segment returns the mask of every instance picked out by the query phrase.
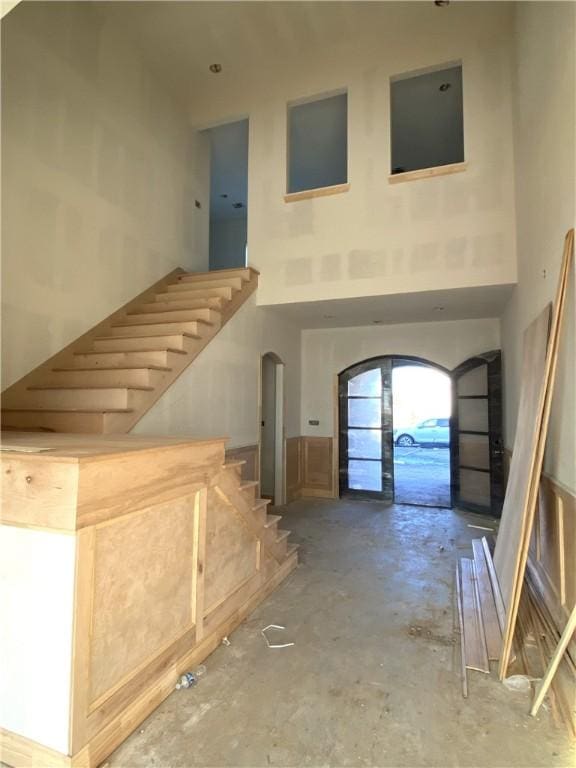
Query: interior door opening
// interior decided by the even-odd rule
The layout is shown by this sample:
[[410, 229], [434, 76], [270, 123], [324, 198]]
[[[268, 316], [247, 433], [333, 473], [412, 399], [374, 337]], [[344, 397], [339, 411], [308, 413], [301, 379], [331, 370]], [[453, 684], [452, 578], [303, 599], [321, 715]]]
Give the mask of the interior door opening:
[[438, 507], [451, 507], [450, 438], [450, 423], [452, 399], [452, 388], [450, 376], [436, 367], [395, 359], [392, 372], [393, 431], [394, 443], [394, 501], [398, 503]]
[[284, 480], [284, 365], [278, 356], [273, 353], [267, 353], [262, 357], [261, 366], [261, 397], [260, 452], [260, 494], [262, 498], [271, 499], [272, 505], [277, 506], [285, 503]]
[[210, 200], [209, 223], [209, 270], [240, 268], [247, 266], [248, 250], [248, 219], [247, 215], [248, 197], [248, 158], [249, 124], [248, 118], [238, 121], [214, 127], [206, 131], [210, 141]]

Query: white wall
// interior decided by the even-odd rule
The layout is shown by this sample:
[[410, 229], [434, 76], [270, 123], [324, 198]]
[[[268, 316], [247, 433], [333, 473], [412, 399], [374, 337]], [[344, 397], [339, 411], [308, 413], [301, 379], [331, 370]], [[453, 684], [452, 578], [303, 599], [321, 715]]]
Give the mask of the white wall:
[[[527, 326], [555, 296], [565, 233], [576, 221], [575, 95], [576, 89], [575, 75], [576, 5], [569, 2], [532, 2], [516, 4], [515, 86], [514, 93], [517, 228], [518, 232], [519, 282], [502, 320], [506, 404], [505, 443], [508, 450], [513, 448], [519, 397], [523, 332]], [[576, 490], [575, 424], [575, 337], [574, 266], [566, 311], [545, 465], [545, 471], [572, 491]]]
[[257, 444], [260, 436], [259, 402], [261, 356], [268, 352], [274, 352], [285, 364], [284, 385], [286, 409], [285, 416], [285, 437], [300, 435], [300, 331], [281, 319], [272, 311], [257, 307], [253, 294], [228, 323], [138, 424], [133, 431], [140, 434], [189, 435], [197, 438], [223, 436], [230, 438], [227, 448]]
[[[105, 23], [92, 3], [21, 3], [2, 21], [2, 361], [3, 387], [9, 385], [175, 267], [203, 268], [207, 267], [209, 160], [205, 136], [195, 139], [184, 110], [177, 106], [167, 90], [146, 67], [140, 54], [113, 25]], [[195, 209], [195, 197], [202, 202], [202, 210]]]
[[[421, 357], [450, 369], [472, 356], [500, 347], [499, 323], [496, 319], [425, 323], [313, 330], [304, 331], [302, 335], [302, 408], [301, 435], [332, 436], [334, 432], [334, 377], [350, 365], [375, 356], [395, 354]], [[318, 427], [307, 424], [309, 419], [318, 419], [320, 423]]]
[[[510, 67], [511, 9], [508, 3], [457, 3], [440, 10], [431, 3], [366, 4], [366, 15], [374, 13], [379, 22], [350, 32], [347, 43], [332, 44], [328, 29], [326, 47], [314, 47], [305, 54], [295, 46], [291, 61], [270, 58], [252, 78], [235, 78], [228, 70], [191, 94], [192, 118], [205, 125], [249, 113], [250, 125], [248, 231], [250, 263], [262, 272], [258, 303], [268, 304], [515, 282], [516, 277]], [[463, 174], [390, 186], [389, 85], [390, 76], [460, 60], [463, 64], [465, 153], [470, 168]], [[348, 89], [349, 193], [285, 204], [287, 102], [343, 89]], [[393, 23], [386, 23], [388, 5]]]
[[65, 754], [69, 752], [69, 721], [72, 655], [73, 599], [75, 560], [75, 536], [3, 525], [0, 529], [0, 719], [0, 726]]

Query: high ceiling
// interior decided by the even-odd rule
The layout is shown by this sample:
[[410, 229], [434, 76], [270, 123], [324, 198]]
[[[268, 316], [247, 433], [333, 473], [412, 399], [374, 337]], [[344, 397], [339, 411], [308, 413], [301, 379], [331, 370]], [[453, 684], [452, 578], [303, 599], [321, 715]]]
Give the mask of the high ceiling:
[[165, 0], [158, 2], [112, 2], [96, 3], [103, 15], [124, 28], [140, 45], [144, 54], [178, 92], [190, 94], [211, 85], [215, 76], [209, 70], [210, 63], [222, 64], [222, 77], [246, 78], [256, 77], [274, 63], [283, 61], [313, 59], [319, 50], [334, 52], [341, 46], [374, 45], [380, 46], [402, 34], [409, 38], [415, 27], [447, 21], [459, 14], [461, 7], [480, 5], [476, 3], [454, 3], [446, 8], [437, 8], [431, 0], [399, 2], [363, 2], [359, 0], [344, 2], [274, 2], [267, 0], [251, 2], [230, 2], [226, 0], [199, 2]]

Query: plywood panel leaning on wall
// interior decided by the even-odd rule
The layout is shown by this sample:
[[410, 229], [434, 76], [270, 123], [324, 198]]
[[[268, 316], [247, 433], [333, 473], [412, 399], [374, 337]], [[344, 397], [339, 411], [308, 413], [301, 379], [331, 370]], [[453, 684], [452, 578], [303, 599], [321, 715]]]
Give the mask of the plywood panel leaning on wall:
[[499, 586], [506, 610], [506, 625], [503, 629], [503, 646], [499, 669], [500, 680], [506, 676], [526, 566], [541, 473], [546, 436], [552, 398], [568, 277], [574, 258], [574, 229], [566, 234], [558, 288], [548, 337], [549, 308], [545, 309], [528, 328], [525, 335], [522, 387], [518, 418], [518, 425], [510, 469], [508, 485], [494, 557], [494, 564], [498, 578]]

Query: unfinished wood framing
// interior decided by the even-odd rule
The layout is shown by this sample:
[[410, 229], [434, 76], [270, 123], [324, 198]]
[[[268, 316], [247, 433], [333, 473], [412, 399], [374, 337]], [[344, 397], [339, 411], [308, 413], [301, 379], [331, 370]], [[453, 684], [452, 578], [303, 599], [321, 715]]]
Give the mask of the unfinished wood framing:
[[345, 193], [349, 191], [350, 187], [349, 183], [341, 184], [290, 193], [284, 194], [284, 201], [288, 203], [328, 196]]
[[[268, 516], [266, 503], [256, 498], [257, 483], [241, 480], [241, 462], [225, 463], [224, 439], [197, 441], [139, 438], [9, 433], [13, 447], [38, 448], [40, 452], [2, 451], [3, 478], [8, 478], [10, 492], [4, 496], [3, 527], [19, 526], [25, 535], [38, 529], [74, 539], [76, 564], [67, 586], [73, 593], [72, 675], [69, 712], [61, 721], [69, 724], [69, 750], [63, 753], [36, 743], [25, 731], [0, 731], [1, 758], [11, 765], [97, 766], [172, 690], [179, 674], [203, 660], [297, 564], [296, 548], [288, 544], [288, 532], [278, 530], [279, 516]], [[33, 665], [50, 664], [39, 649]]]
[[462, 605], [463, 627], [463, 652], [465, 660], [465, 666], [469, 669], [486, 673], [490, 671], [482, 618], [476, 583], [476, 578], [473, 560], [463, 557], [460, 561], [460, 585]]

